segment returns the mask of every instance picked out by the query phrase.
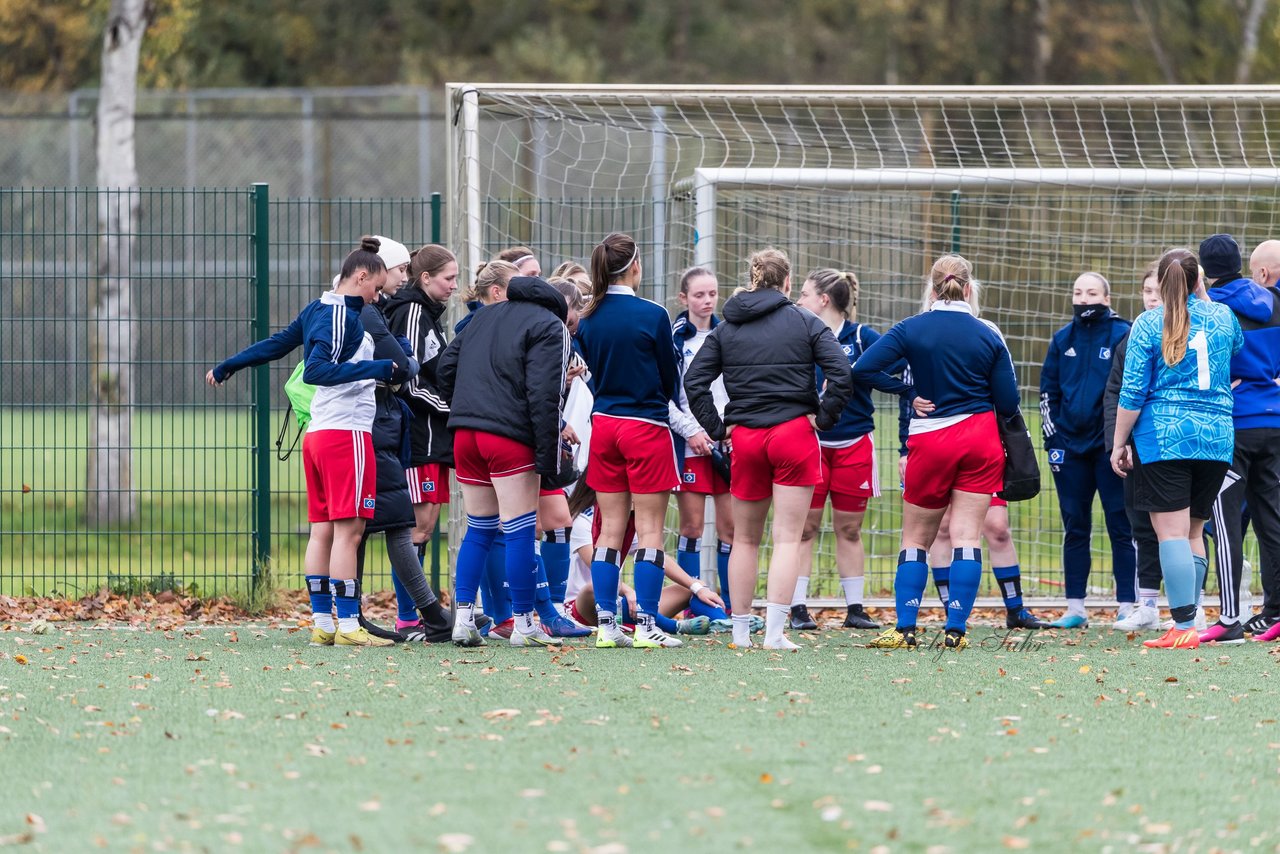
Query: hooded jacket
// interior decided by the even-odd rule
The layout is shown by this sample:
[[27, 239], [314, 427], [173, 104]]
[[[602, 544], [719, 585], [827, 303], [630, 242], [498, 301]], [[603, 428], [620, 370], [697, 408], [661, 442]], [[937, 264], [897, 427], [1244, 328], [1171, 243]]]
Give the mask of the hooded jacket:
[[1246, 278], [1240, 278], [1211, 287], [1208, 292], [1210, 300], [1226, 305], [1235, 314], [1244, 334], [1244, 348], [1231, 359], [1231, 378], [1233, 382], [1233, 420], [1235, 429], [1280, 428], [1280, 386], [1276, 383], [1280, 375], [1280, 291], [1274, 288], [1265, 288]]
[[[768, 428], [805, 415], [816, 414], [816, 427], [823, 431], [835, 425], [854, 390], [848, 361], [834, 335], [816, 315], [794, 304], [776, 289], [761, 289], [736, 294], [725, 303], [724, 319], [703, 345], [686, 374], [685, 387], [692, 412], [712, 439], [723, 439], [726, 425]], [[723, 421], [716, 408], [711, 385], [721, 375], [729, 398]], [[814, 381], [815, 364], [829, 376], [825, 393], [820, 399]]]
[[428, 463], [453, 464], [452, 438], [447, 428], [449, 407], [438, 390], [436, 376], [438, 359], [447, 344], [441, 320], [448, 304], [430, 299], [423, 290], [415, 285], [403, 288], [389, 301], [386, 312], [388, 326], [393, 335], [407, 338], [412, 348], [412, 355], [420, 364], [419, 372], [408, 384], [407, 402], [414, 416], [410, 429], [412, 450], [411, 465], [416, 466]]
[[1103, 435], [1104, 421], [1101, 402], [1114, 359], [1115, 348], [1129, 333], [1130, 323], [1108, 308], [1100, 305], [1097, 317], [1075, 318], [1052, 336], [1041, 372], [1040, 403], [1045, 448], [1060, 449], [1070, 454], [1086, 454], [1101, 450], [1105, 444]]
[[[871, 386], [855, 382], [853, 392], [841, 415], [839, 422], [832, 428], [819, 436], [820, 443], [831, 446], [843, 446], [873, 431], [875, 407], [871, 395]], [[880, 338], [879, 333], [868, 325], [846, 320], [837, 337], [840, 346], [848, 361], [851, 374], [854, 365], [864, 352]], [[900, 382], [896, 388], [887, 389], [890, 393], [910, 396], [913, 390], [909, 383]], [[819, 368], [816, 376], [817, 386], [820, 391], [826, 379], [823, 371]], [[905, 364], [896, 366], [900, 371]]]
[[[370, 533], [412, 526], [416, 523], [400, 452], [408, 417], [404, 412], [398, 392], [403, 390], [407, 395], [407, 385], [380, 381], [375, 388], [375, 411], [372, 429], [372, 439], [376, 464], [376, 489], [377, 499], [374, 518], [367, 523], [366, 531]], [[384, 297], [377, 302], [364, 306], [360, 321], [372, 339], [375, 359], [392, 359], [403, 365], [408, 362], [404, 380], [418, 373], [418, 365], [402, 342], [390, 334], [383, 312], [390, 300]]]
[[[689, 454], [685, 441], [704, 430], [691, 412], [682, 378], [709, 335], [722, 321], [713, 313], [706, 334], [699, 337], [700, 331], [689, 319], [688, 311], [684, 310], [678, 315], [672, 327], [672, 336], [681, 377], [676, 396], [670, 403], [669, 412], [670, 426], [676, 443], [677, 459], [682, 459]], [[724, 407], [727, 403], [727, 396], [722, 382], [718, 381], [711, 386], [716, 406], [723, 418]]]
[[440, 392], [452, 407], [448, 423], [450, 430], [471, 429], [511, 439], [534, 449], [535, 469], [540, 475], [555, 477], [561, 473], [560, 435], [570, 338], [565, 322], [568, 310], [562, 294], [538, 277], [514, 277], [508, 285], [508, 301], [493, 304], [478, 312], [440, 357], [437, 374]]

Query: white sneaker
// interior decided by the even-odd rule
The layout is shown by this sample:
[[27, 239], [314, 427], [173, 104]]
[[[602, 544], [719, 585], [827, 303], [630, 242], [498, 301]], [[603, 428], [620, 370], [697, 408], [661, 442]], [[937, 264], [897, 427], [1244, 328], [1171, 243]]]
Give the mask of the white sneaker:
[[1117, 620], [1113, 623], [1113, 629], [1119, 631], [1155, 631], [1161, 628], [1158, 609], [1150, 606], [1137, 605], [1130, 610], [1128, 614]]
[[451, 633], [452, 642], [457, 646], [470, 647], [477, 647], [485, 644], [485, 640], [473, 621], [469, 623], [462, 618], [462, 612], [458, 611]]
[[607, 622], [602, 622], [598, 629], [595, 644], [597, 648], [631, 648], [633, 644], [632, 638], [628, 637], [611, 617]]
[[523, 633], [517, 629], [513, 628], [509, 641], [510, 645], [516, 647], [551, 646], [562, 646], [562, 639], [548, 635], [542, 628], [540, 624], [535, 622], [532, 631], [528, 633]]
[[657, 627], [652, 617], [645, 615], [640, 615], [636, 624], [633, 645], [637, 648], [677, 648], [683, 645], [681, 640], [671, 637]]
[[1118, 603], [1117, 614], [1117, 621], [1123, 620], [1131, 614], [1138, 606], [1136, 602], [1123, 602]]

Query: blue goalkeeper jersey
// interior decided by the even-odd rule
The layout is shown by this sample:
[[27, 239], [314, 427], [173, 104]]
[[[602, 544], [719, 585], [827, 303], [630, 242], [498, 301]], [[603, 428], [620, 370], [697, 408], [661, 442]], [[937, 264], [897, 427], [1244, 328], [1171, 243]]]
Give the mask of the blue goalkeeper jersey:
[[1190, 322], [1187, 351], [1181, 361], [1172, 367], [1165, 364], [1161, 351], [1163, 308], [1147, 310], [1134, 322], [1129, 339], [1119, 406], [1141, 412], [1132, 434], [1139, 459], [1144, 463], [1183, 459], [1232, 462], [1234, 446], [1233, 403], [1230, 373], [1232, 357], [1243, 347], [1243, 334], [1236, 317], [1226, 306], [1190, 297], [1188, 303]]

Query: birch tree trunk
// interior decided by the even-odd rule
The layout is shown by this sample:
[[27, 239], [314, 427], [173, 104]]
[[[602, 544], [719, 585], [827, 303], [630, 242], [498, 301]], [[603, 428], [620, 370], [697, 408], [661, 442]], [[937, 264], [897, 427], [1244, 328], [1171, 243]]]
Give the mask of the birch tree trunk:
[[1241, 49], [1236, 72], [1236, 84], [1246, 84], [1250, 82], [1252, 67], [1257, 54], [1259, 30], [1263, 17], [1270, 4], [1270, 0], [1250, 0], [1247, 12], [1242, 27]]
[[129, 278], [140, 209], [135, 151], [135, 115], [140, 47], [150, 12], [146, 0], [112, 0], [104, 35], [97, 121], [98, 215], [100, 232], [98, 274], [92, 291], [89, 330], [92, 399], [87, 460], [86, 521], [95, 525], [127, 523], [137, 515], [137, 498], [132, 486], [131, 422], [133, 403], [133, 370], [137, 347], [137, 326]]

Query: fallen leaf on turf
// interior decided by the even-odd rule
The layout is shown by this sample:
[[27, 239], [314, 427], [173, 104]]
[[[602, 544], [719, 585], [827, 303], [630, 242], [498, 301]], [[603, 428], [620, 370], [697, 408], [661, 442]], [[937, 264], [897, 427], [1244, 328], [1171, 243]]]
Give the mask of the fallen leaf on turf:
[[115, 813], [111, 819], [112, 823], [120, 826], [129, 825], [132, 821], [131, 817], [123, 813]]
[[1167, 683], [1176, 683], [1180, 680], [1175, 676], [1166, 677], [1164, 681]]
[[1006, 848], [1015, 849], [1026, 849], [1031, 845], [1028, 839], [1021, 837], [1007, 835], [1002, 838], [1002, 843]]
[[525, 798], [536, 798], [544, 796], [546, 794], [544, 790], [529, 788], [520, 791], [519, 796]]
[[26, 823], [31, 826], [33, 832], [38, 833], [43, 833], [47, 831], [47, 827], [42, 817], [37, 814], [30, 813], [25, 816]]
[[28, 660], [26, 656], [21, 654], [15, 655], [13, 660], [20, 665], [28, 665]]
[[763, 784], [769, 784], [773, 782], [773, 777], [770, 773], [766, 772], [761, 774], [759, 778], [759, 782]]
[[890, 803], [878, 800], [868, 800], [863, 803], [864, 810], [876, 812], [887, 812], [892, 811], [893, 807]]
[[465, 851], [473, 844], [474, 838], [468, 834], [462, 833], [450, 833], [439, 836], [437, 841], [441, 849], [452, 854], [460, 854]]
[[831, 805], [823, 808], [820, 812], [820, 817], [822, 821], [829, 822], [833, 822], [839, 819], [842, 814], [842, 810], [839, 806]]
[[1144, 831], [1155, 834], [1167, 834], [1172, 830], [1171, 825], [1167, 823], [1150, 823], [1144, 826]]
[[511, 719], [521, 714], [519, 709], [501, 708], [488, 711], [483, 713], [482, 717], [487, 720], [506, 720]]
[[878, 765], [870, 765], [866, 770], [866, 774], [878, 774], [882, 772], [882, 766]]
[[1091, 670], [1091, 665], [1082, 665], [1079, 669], [1080, 674], [1088, 674]]
[[360, 803], [358, 807], [360, 811], [371, 812], [381, 811], [381, 805], [379, 801], [375, 800], [370, 800], [365, 802]]
[[438, 802], [428, 809], [428, 815], [435, 817], [442, 815], [446, 812], [447, 808], [445, 804], [441, 802]]

